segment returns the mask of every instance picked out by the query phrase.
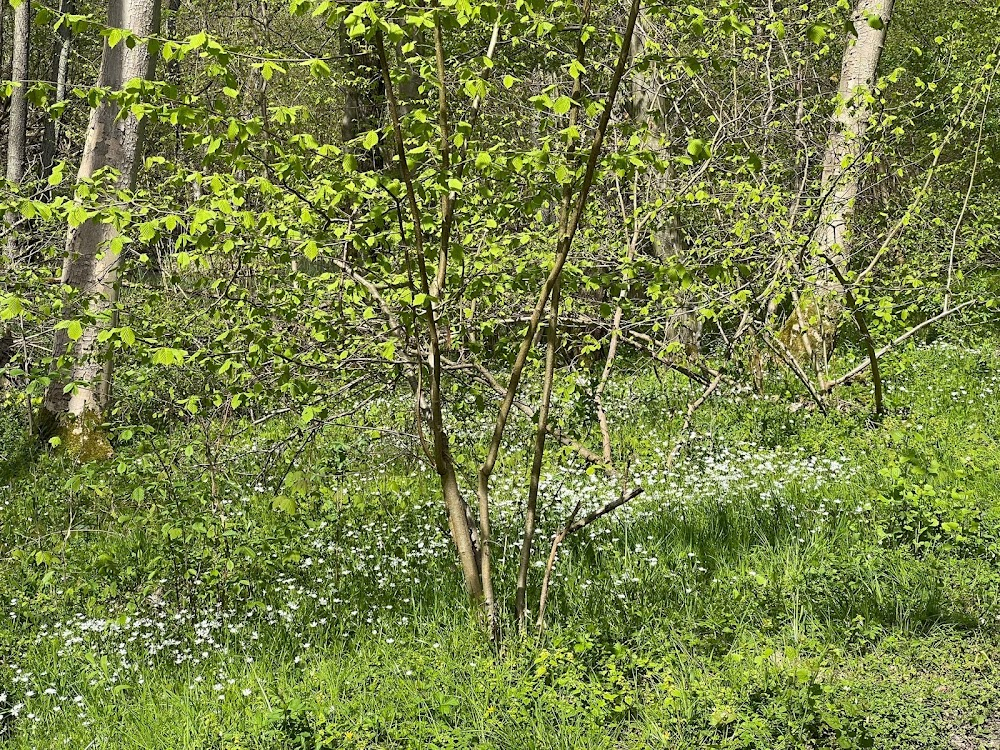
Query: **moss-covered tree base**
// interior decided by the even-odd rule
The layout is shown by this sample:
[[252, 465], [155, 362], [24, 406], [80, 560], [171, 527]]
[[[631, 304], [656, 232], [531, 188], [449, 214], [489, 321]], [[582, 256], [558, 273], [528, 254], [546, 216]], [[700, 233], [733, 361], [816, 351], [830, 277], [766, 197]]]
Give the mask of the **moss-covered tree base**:
[[89, 411], [80, 416], [68, 415], [56, 415], [43, 408], [39, 413], [37, 422], [40, 438], [54, 446], [56, 450], [63, 453], [79, 463], [86, 463], [110, 459], [115, 454], [100, 415]]

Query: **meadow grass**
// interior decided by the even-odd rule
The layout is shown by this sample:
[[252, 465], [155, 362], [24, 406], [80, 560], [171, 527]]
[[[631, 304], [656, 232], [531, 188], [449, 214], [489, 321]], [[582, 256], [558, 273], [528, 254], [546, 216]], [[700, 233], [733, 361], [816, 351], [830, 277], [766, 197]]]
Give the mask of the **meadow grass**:
[[[566, 542], [560, 555], [544, 637], [507, 632], [499, 650], [488, 645], [463, 594], [433, 473], [393, 435], [327, 430], [299, 449], [291, 441], [272, 471], [267, 462], [293, 431], [289, 425], [246, 432], [210, 464], [189, 429], [122, 440], [114, 463], [85, 469], [25, 448], [14, 419], [3, 422], [0, 493], [0, 741], [9, 748], [618, 748], [987, 747], [1000, 736], [996, 650], [1000, 612], [998, 465], [1000, 360], [990, 352], [939, 344], [886, 361], [889, 416], [878, 425], [869, 420], [864, 383], [851, 388], [829, 416], [787, 406], [794, 382], [771, 382], [764, 397], [741, 389], [724, 393], [695, 419], [696, 437], [675, 469], [666, 468], [684, 394], [667, 399], [659, 380], [644, 372], [620, 379], [611, 417], [644, 495]], [[512, 592], [525, 487], [527, 430], [514, 433], [495, 487], [499, 591]], [[540, 544], [543, 548], [577, 502], [596, 507], [619, 489], [560, 452], [545, 469]], [[484, 423], [466, 418], [469, 467]]]

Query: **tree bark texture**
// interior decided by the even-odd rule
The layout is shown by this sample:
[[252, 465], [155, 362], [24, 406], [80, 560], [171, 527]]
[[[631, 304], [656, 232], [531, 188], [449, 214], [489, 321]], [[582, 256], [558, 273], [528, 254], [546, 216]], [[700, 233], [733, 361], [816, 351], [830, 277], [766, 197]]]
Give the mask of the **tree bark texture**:
[[[54, 102], [58, 104], [65, 101], [68, 76], [69, 60], [71, 45], [71, 31], [67, 23], [59, 28], [57, 40], [53, 47], [50, 63], [49, 80], [54, 88]], [[43, 178], [48, 177], [52, 170], [59, 148], [60, 130], [60, 115], [46, 118], [43, 140], [41, 169]], [[61, 15], [73, 13], [75, 8], [72, 0], [60, 0], [59, 11]]]
[[[66, 330], [57, 330], [53, 353], [55, 358], [72, 355], [70, 372], [54, 378], [45, 395], [44, 410], [65, 427], [70, 420], [80, 429], [100, 418], [104, 405], [100, 397], [103, 363], [99, 358], [98, 335], [117, 304], [117, 280], [120, 258], [108, 245], [118, 235], [113, 225], [90, 219], [68, 230], [62, 284], [71, 291], [73, 304], [68, 307], [69, 315], [85, 316], [82, 335], [71, 343]], [[79, 181], [91, 179], [100, 169], [111, 168], [119, 173], [117, 188], [132, 190], [141, 156], [143, 125], [132, 114], [119, 119], [119, 105], [106, 99], [92, 110], [79, 172]], [[97, 87], [120, 92], [131, 80], [151, 78], [155, 62], [144, 42], [131, 48], [122, 40], [113, 48], [105, 41]], [[108, 26], [127, 30], [140, 38], [147, 38], [158, 31], [160, 16], [160, 0], [109, 0]], [[79, 384], [67, 393], [65, 389], [67, 383]], [[86, 436], [76, 435], [83, 443]]]
[[[8, 142], [6, 166], [6, 180], [17, 186], [23, 181], [27, 166], [27, 90], [29, 86], [29, 64], [31, 25], [30, 3], [26, 0], [14, 9], [14, 19], [12, 35], [12, 50], [11, 79], [15, 85], [10, 99], [8, 113]], [[15, 231], [8, 229], [9, 233], [5, 248], [5, 263], [9, 266], [15, 265], [19, 255]], [[10, 228], [17, 220], [17, 215], [9, 211], [5, 217], [5, 224]]]
[[[861, 181], [861, 164], [867, 145], [867, 132], [871, 115], [870, 94], [877, 80], [877, 72], [895, 0], [858, 0], [853, 17], [857, 38], [849, 41], [844, 53], [836, 108], [824, 157], [821, 187], [821, 206], [820, 221], [814, 236], [817, 246], [816, 256], [824, 265], [828, 261], [846, 276], [852, 249], [851, 226]], [[820, 347], [823, 351], [816, 353], [828, 359], [832, 349], [838, 319], [843, 308], [845, 290], [836, 273], [829, 269], [821, 272], [817, 290], [817, 303], [810, 312], [810, 324], [819, 323], [818, 336], [813, 336], [813, 348]]]

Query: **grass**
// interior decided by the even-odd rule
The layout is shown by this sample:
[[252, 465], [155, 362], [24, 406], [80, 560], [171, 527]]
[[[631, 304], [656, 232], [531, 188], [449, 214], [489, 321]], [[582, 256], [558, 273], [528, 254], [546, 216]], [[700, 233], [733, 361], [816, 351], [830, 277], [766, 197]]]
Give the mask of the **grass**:
[[[560, 557], [545, 637], [509, 635], [499, 651], [487, 646], [463, 596], [433, 475], [394, 436], [328, 430], [306, 443], [296, 442], [296, 425], [259, 428], [221, 446], [208, 418], [155, 434], [118, 435], [118, 457], [109, 465], [85, 468], [24, 451], [14, 421], [4, 421], [0, 473], [0, 743], [9, 748], [703, 748], [976, 748], [1000, 737], [998, 518], [1000, 361], [991, 353], [938, 344], [886, 363], [890, 415], [878, 426], [868, 420], [862, 384], [829, 416], [788, 408], [789, 383], [771, 383], [769, 397], [726, 393], [697, 416], [698, 437], [676, 471], [665, 470], [683, 394], [667, 398], [658, 380], [645, 373], [621, 380], [614, 419], [646, 492], [634, 503], [567, 542]], [[553, 458], [543, 485], [542, 544], [578, 501], [595, 506], [616, 490], [564, 455]], [[496, 487], [500, 591], [512, 590], [526, 459], [516, 451], [501, 470]], [[471, 416], [463, 435], [478, 441], [482, 424]]]

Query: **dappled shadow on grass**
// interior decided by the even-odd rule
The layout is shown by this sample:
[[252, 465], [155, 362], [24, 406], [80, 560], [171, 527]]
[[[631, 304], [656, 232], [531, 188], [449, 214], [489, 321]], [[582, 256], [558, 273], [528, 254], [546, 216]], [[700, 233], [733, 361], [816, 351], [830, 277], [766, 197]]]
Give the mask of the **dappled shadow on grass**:
[[38, 444], [27, 436], [9, 431], [5, 431], [5, 434], [0, 434], [0, 441], [2, 445], [0, 449], [0, 487], [11, 485], [15, 482], [24, 478], [31, 470], [40, 451]]
[[570, 621], [607, 623], [619, 637], [669, 624], [671, 629], [703, 635], [705, 646], [725, 648], [739, 630], [765, 632], [781, 630], [824, 632], [845, 643], [872, 631], [903, 631], [921, 635], [941, 626], [970, 631], [985, 626], [976, 613], [1000, 584], [1000, 577], [990, 576], [986, 590], [970, 591], [962, 573], [973, 562], [959, 558], [945, 560], [901, 546], [878, 543], [870, 532], [870, 521], [862, 516], [834, 515], [810, 527], [798, 516], [777, 504], [767, 508], [747, 497], [737, 502], [709, 503], [684, 513], [673, 513], [629, 526], [627, 537], [641, 542], [622, 546], [618, 560], [596, 544], [580, 539], [566, 551], [564, 589], [556, 593], [554, 617]]

